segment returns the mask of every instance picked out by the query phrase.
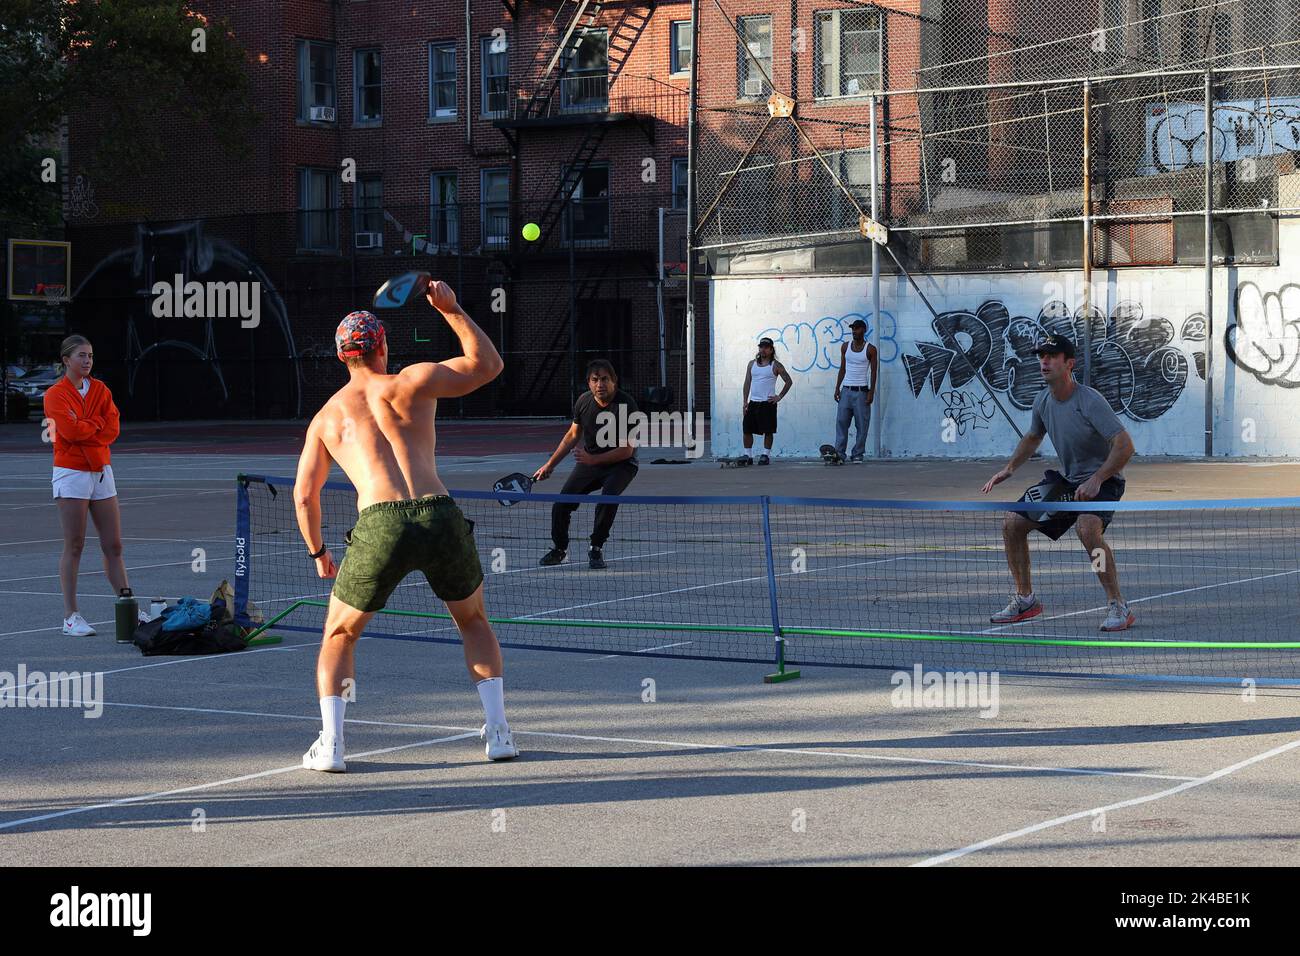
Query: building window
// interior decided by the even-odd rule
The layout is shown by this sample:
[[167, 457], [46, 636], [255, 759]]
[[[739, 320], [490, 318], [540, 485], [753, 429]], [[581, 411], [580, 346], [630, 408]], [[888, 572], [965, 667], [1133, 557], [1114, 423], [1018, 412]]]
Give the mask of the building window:
[[483, 170], [481, 174], [481, 211], [483, 243], [484, 247], [501, 247], [508, 244], [510, 232], [509, 170], [505, 168]]
[[672, 209], [685, 210], [687, 202], [687, 190], [688, 160], [684, 158], [673, 158], [672, 163]]
[[609, 192], [610, 177], [608, 164], [591, 165], [583, 171], [571, 199], [572, 231], [567, 216], [564, 226], [564, 237], [567, 242], [571, 233], [578, 246], [605, 245], [610, 239]]
[[429, 66], [430, 75], [429, 100], [430, 106], [429, 119], [434, 120], [445, 120], [454, 119], [457, 114], [457, 86], [456, 47], [454, 43], [430, 43]]
[[1123, 55], [1125, 45], [1126, 13], [1127, 0], [1104, 0], [1103, 17], [1102, 23], [1104, 46], [1100, 53], [1113, 53], [1112, 59]]
[[740, 40], [738, 47], [738, 99], [747, 100], [765, 99], [773, 90], [766, 78], [772, 75], [772, 19], [770, 15], [739, 17], [738, 28]]
[[[844, 186], [854, 197], [863, 210], [870, 211], [871, 176], [871, 166], [869, 149], [846, 151], [841, 153], [838, 173]], [[832, 187], [832, 202], [839, 213], [839, 225], [844, 226], [858, 226], [859, 214], [837, 185]], [[880, 155], [878, 151], [877, 162], [877, 183], [881, 183]]]
[[302, 168], [298, 170], [298, 246], [305, 251], [338, 251], [338, 211], [337, 173], [331, 169]]
[[356, 124], [380, 124], [382, 112], [381, 55], [378, 49], [355, 50], [354, 57], [354, 107]]
[[[1143, 0], [1141, 8], [1142, 32], [1142, 39], [1145, 55], [1157, 63], [1161, 62], [1162, 55], [1160, 37], [1160, 30], [1163, 0]], [[1194, 30], [1197, 17], [1193, 14], [1184, 18], [1184, 24], [1190, 21]]]
[[585, 29], [576, 48], [565, 57], [565, 66], [562, 81], [562, 108], [579, 112], [598, 112], [608, 109], [608, 32], [603, 29]]
[[298, 41], [298, 120], [311, 120], [311, 111], [313, 107], [335, 108], [335, 74], [334, 49], [332, 45], [311, 41]]
[[355, 220], [356, 232], [379, 233], [383, 232], [382, 178], [379, 174], [358, 176], [355, 197]]
[[1228, 13], [1216, 13], [1213, 21], [1216, 62], [1222, 65], [1232, 65], [1229, 56], [1233, 49], [1233, 39], [1232, 16]]
[[874, 10], [839, 10], [818, 13], [815, 36], [816, 54], [815, 96], [819, 98], [854, 97], [881, 89], [882, 35], [880, 14]]
[[457, 183], [457, 174], [453, 172], [436, 172], [431, 175], [431, 240], [439, 250], [454, 251], [459, 248], [459, 213]]
[[[508, 68], [508, 50], [505, 44], [498, 44], [494, 38], [481, 38], [481, 85], [482, 93], [481, 110], [484, 117], [503, 116], [507, 114], [509, 81]], [[494, 48], [499, 45], [502, 48], [494, 53]]]
[[672, 21], [671, 29], [670, 72], [674, 74], [684, 74], [690, 71], [691, 59], [691, 21]]

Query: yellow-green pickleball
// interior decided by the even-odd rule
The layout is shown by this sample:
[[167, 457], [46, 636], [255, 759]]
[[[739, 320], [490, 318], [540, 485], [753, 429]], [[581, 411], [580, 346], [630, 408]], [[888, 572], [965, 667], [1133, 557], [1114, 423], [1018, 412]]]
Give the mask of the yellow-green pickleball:
[[529, 241], [534, 241], [538, 239], [540, 235], [540, 227], [535, 223], [528, 223], [523, 227], [522, 234], [525, 239]]

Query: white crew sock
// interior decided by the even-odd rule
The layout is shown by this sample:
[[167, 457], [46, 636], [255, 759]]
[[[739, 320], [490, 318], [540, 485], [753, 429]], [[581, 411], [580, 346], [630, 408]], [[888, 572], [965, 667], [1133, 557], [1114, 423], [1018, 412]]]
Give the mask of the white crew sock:
[[324, 732], [327, 737], [331, 737], [341, 744], [343, 740], [344, 715], [346, 703], [342, 697], [336, 696], [320, 697], [320, 706]]
[[505, 714], [503, 688], [503, 679], [499, 677], [487, 679], [477, 682], [476, 686], [481, 700], [485, 715], [485, 722], [489, 725], [499, 724], [508, 726]]

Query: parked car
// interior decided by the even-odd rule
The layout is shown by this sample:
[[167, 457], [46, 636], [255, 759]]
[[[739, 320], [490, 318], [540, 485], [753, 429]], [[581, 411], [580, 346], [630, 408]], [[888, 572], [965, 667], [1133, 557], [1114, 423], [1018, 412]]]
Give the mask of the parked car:
[[24, 421], [30, 416], [31, 402], [25, 394], [11, 386], [5, 390], [5, 416], [7, 421]]
[[40, 404], [43, 399], [44, 392], [58, 380], [62, 373], [60, 368], [45, 368], [33, 370], [21, 378], [11, 382], [10, 387], [19, 391], [33, 404]]

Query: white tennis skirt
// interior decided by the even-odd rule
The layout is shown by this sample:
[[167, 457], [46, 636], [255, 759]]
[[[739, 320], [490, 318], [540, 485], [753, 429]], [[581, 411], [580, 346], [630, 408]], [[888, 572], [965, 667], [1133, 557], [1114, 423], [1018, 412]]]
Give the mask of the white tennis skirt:
[[111, 465], [106, 465], [102, 472], [85, 471], [54, 466], [52, 480], [53, 498], [81, 499], [95, 501], [114, 497], [117, 493]]

